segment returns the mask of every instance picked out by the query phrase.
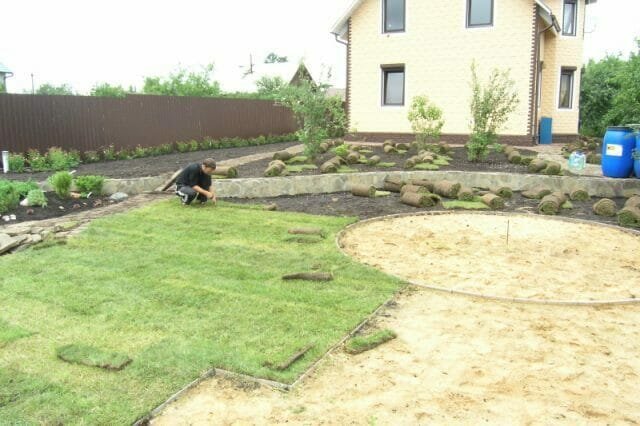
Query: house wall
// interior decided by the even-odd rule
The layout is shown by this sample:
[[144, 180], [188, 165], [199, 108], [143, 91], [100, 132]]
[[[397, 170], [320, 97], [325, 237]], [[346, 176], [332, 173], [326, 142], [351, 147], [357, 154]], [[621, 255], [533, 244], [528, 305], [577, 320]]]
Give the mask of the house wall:
[[[538, 117], [552, 117], [552, 130], [555, 135], [574, 135], [578, 134], [579, 110], [580, 76], [582, 64], [584, 35], [583, 30], [585, 11], [585, 0], [579, 0], [576, 36], [564, 36], [560, 34], [553, 34], [550, 30], [543, 34], [543, 44], [541, 48], [541, 56], [543, 61], [541, 102]], [[559, 109], [559, 86], [561, 67], [575, 67], [572, 109]], [[546, 0], [545, 2], [552, 10], [561, 24], [563, 19], [563, 0]]]
[[[425, 94], [443, 110], [446, 122], [442, 134], [468, 134], [470, 117], [469, 107], [470, 97], [471, 62], [475, 59], [481, 80], [486, 80], [492, 68], [509, 69], [520, 97], [517, 109], [511, 116], [502, 134], [525, 136], [530, 132], [532, 67], [535, 15], [533, 0], [495, 0], [493, 27], [466, 29], [465, 24], [466, 0], [406, 0], [406, 32], [398, 34], [381, 34], [381, 0], [366, 0], [352, 16], [350, 32], [349, 96], [350, 128], [360, 133], [378, 132], [391, 133], [410, 133], [411, 129], [407, 114], [412, 97]], [[405, 105], [401, 107], [381, 106], [381, 66], [385, 64], [405, 64]]]

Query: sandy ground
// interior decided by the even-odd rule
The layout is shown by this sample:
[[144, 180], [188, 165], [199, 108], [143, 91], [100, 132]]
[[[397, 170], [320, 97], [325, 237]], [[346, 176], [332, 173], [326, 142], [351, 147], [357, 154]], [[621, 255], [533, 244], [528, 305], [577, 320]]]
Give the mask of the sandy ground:
[[[375, 327], [394, 329], [399, 337], [367, 353], [351, 356], [339, 349], [329, 355], [311, 375], [291, 393], [283, 393], [267, 387], [254, 387], [242, 382], [221, 378], [207, 380], [168, 407], [152, 424], [159, 425], [260, 424], [476, 424], [482, 422], [496, 424], [640, 424], [640, 305], [598, 307], [588, 306], [573, 307], [499, 302], [409, 287], [376, 320]], [[591, 264], [614, 273], [613, 267], [596, 257]], [[411, 251], [399, 246], [392, 249], [401, 259]], [[474, 255], [487, 261], [489, 250], [485, 247]], [[619, 254], [609, 246], [609, 259]], [[614, 243], [621, 245], [620, 235], [615, 233]], [[366, 231], [370, 240], [380, 240]], [[576, 272], [565, 267], [563, 274]], [[414, 231], [418, 222], [409, 223]], [[411, 262], [395, 261], [400, 266]]]

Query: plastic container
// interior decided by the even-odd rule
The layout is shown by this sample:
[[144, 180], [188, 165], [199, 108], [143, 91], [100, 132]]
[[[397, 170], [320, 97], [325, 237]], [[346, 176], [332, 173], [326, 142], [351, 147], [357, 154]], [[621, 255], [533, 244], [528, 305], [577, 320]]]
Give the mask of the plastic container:
[[539, 125], [539, 144], [552, 144], [552, 118], [548, 117], [541, 117]]
[[635, 154], [634, 161], [634, 173], [636, 177], [640, 179], [640, 133], [637, 133], [636, 136]]
[[570, 171], [574, 172], [578, 172], [584, 169], [586, 165], [586, 155], [581, 151], [573, 151], [570, 155], [568, 162], [568, 166]]
[[635, 147], [637, 138], [631, 127], [620, 126], [618, 127], [608, 127], [603, 139], [602, 156], [602, 171], [604, 176], [615, 178], [628, 178], [631, 174], [634, 164], [632, 153]]

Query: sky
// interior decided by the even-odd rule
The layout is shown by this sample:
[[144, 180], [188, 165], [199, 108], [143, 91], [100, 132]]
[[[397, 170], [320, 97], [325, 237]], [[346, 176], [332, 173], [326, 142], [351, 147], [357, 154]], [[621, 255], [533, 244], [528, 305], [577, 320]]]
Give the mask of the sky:
[[[144, 76], [165, 76], [179, 67], [196, 70], [209, 63], [214, 63], [215, 69], [213, 76], [226, 91], [225, 82], [233, 80], [246, 69], [252, 56], [254, 64], [260, 64], [271, 51], [295, 61], [303, 59], [315, 76], [320, 75], [336, 87], [345, 87], [346, 50], [328, 31], [353, 0], [182, 0], [178, 2], [161, 0], [111, 0], [107, 2], [80, 0], [6, 0], [0, 9], [0, 61], [14, 72], [14, 77], [7, 80], [8, 91], [15, 93], [31, 92], [32, 77], [36, 88], [41, 84], [70, 84], [76, 93], [87, 94], [94, 85], [103, 82], [142, 89]], [[599, 0], [596, 4], [590, 5], [585, 38], [585, 57], [598, 59], [609, 53], [621, 52], [626, 55], [635, 48], [634, 37], [640, 37], [640, 0]]]

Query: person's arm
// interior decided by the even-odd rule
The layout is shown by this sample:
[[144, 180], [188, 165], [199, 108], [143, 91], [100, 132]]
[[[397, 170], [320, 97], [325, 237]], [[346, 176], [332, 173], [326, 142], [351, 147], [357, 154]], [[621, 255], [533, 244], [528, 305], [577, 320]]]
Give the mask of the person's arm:
[[197, 192], [202, 195], [212, 200], [212, 202], [216, 203], [217, 199], [216, 198], [215, 192], [210, 187], [208, 191], [204, 189], [198, 185], [194, 185], [192, 188]]

